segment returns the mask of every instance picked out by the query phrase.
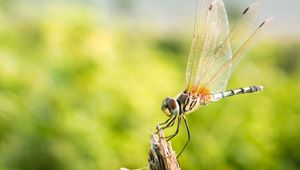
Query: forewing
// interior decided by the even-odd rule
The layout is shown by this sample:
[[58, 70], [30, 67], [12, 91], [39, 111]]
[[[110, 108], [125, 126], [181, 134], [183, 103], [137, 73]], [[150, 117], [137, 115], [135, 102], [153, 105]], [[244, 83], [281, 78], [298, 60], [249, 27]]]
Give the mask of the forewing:
[[[218, 49], [216, 54], [214, 55], [220, 58], [219, 59], [217, 63], [212, 63], [211, 66], [212, 66], [207, 75], [204, 75], [205, 79], [200, 82], [204, 85], [200, 85], [200, 90], [203, 86], [203, 88], [209, 89], [210, 92], [217, 92], [224, 91], [226, 87], [231, 74], [236, 66], [238, 62], [250, 49], [254, 44], [258, 40], [251, 40], [247, 45], [245, 44], [251, 36], [254, 37], [250, 39], [256, 39], [254, 34], [260, 34], [261, 31], [256, 32], [253, 30], [256, 30], [258, 25], [257, 21], [259, 12], [259, 7], [260, 7], [258, 3], [252, 4], [243, 11], [241, 17], [235, 25], [229, 35], [227, 35], [226, 39], [220, 49]], [[232, 56], [230, 55], [233, 54], [232, 60], [228, 55]]]
[[[228, 36], [229, 32], [228, 20], [227, 17], [223, 2], [220, 0], [211, 1], [207, 0], [208, 1], [201, 1], [201, 3], [198, 2], [195, 28], [194, 33], [192, 45], [190, 53], [187, 67], [186, 80], [186, 91], [198, 92], [202, 85], [209, 80], [209, 77], [214, 75], [224, 64], [230, 60], [231, 54]], [[223, 79], [219, 79], [219, 81], [214, 83], [224, 87], [226, 86], [227, 80], [230, 74], [230, 68], [226, 75], [225, 71], [224, 74]], [[223, 51], [221, 56], [219, 51]]]
[[209, 11], [209, 7], [212, 2], [212, 0], [197, 0], [196, 10], [194, 30], [192, 43], [188, 60], [186, 71], [186, 91], [191, 91], [192, 88], [195, 83], [196, 78], [198, 69], [198, 63], [202, 46], [204, 42], [204, 38], [203, 38], [205, 35], [207, 30], [205, 29], [204, 29], [208, 23], [208, 18], [211, 14], [211, 11]]
[[[216, 60], [208, 65], [209, 70], [203, 75], [200, 77], [204, 77], [200, 82], [200, 86], [197, 88], [204, 88], [209, 89], [210, 92], [217, 92], [224, 91], [226, 87], [231, 74], [237, 62], [233, 63], [231, 61], [231, 57], [243, 44], [251, 35], [257, 26], [257, 22], [259, 7], [259, 3], [253, 3], [242, 12], [242, 16], [234, 26], [232, 30], [229, 35], [227, 33], [220, 35], [219, 40], [220, 40], [219, 44], [219, 48], [216, 49], [216, 53], [213, 55]], [[226, 18], [226, 13], [221, 11], [222, 12], [218, 12], [219, 16], [219, 21], [223, 21], [225, 16]], [[212, 77], [213, 77], [217, 74], [217, 78], [212, 82], [208, 83]], [[224, 29], [221, 24], [219, 30]], [[222, 24], [227, 25], [226, 28], [228, 28], [228, 24]], [[223, 65], [226, 65], [225, 69]], [[218, 70], [222, 70], [221, 72]]]

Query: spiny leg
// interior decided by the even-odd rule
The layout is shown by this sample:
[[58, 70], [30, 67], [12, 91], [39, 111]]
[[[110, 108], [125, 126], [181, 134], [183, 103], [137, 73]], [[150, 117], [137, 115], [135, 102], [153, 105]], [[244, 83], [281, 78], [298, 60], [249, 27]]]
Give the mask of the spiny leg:
[[173, 126], [175, 122], [177, 115], [175, 115], [172, 119], [166, 126], [162, 127], [162, 129], [168, 128]]
[[185, 149], [188, 144], [190, 141], [190, 133], [188, 123], [186, 118], [183, 114], [183, 119], [186, 127], [188, 138], [188, 139], [184, 146], [180, 152], [177, 156], [177, 159]]
[[176, 130], [174, 134], [166, 137], [167, 139], [168, 137], [167, 141], [169, 141], [170, 140], [178, 134], [180, 127], [181, 117], [182, 116], [178, 115], [178, 121]]
[[[174, 124], [175, 120], [177, 116], [177, 115], [173, 116], [172, 118], [172, 116], [169, 118], [164, 122], [159, 124], [159, 126], [163, 125], [167, 123], [169, 123], [163, 127], [161, 127], [161, 129], [165, 129], [169, 127], [172, 127]], [[155, 133], [156, 135], [158, 133], [158, 129]]]
[[157, 124], [160, 126], [161, 126], [168, 123], [172, 118], [172, 116], [170, 117], [164, 122]]

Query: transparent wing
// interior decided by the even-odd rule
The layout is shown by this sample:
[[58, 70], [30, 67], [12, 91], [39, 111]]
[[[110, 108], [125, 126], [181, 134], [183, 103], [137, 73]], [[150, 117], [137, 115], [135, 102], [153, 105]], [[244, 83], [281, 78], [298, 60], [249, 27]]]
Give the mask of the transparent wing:
[[[226, 13], [223, 2], [220, 0], [210, 1], [212, 0], [208, 0], [204, 1], [198, 2], [197, 10], [193, 40], [188, 62], [186, 73], [186, 90], [188, 91], [197, 92], [203, 83], [209, 80], [209, 77], [214, 75], [213, 73], [220, 69], [223, 64], [229, 61], [231, 57], [231, 53], [230, 48], [228, 37], [229, 31], [228, 21]], [[224, 82], [219, 81], [218, 84], [222, 84], [225, 86]], [[219, 55], [221, 50], [223, 51], [222, 55]], [[228, 75], [229, 77], [230, 71], [229, 69]]]
[[224, 5], [222, 1], [216, 1], [214, 6], [216, 11], [215, 14], [216, 15], [213, 19], [211, 23], [210, 34], [208, 34], [205, 40], [206, 42], [202, 49], [204, 49], [201, 55], [202, 55], [199, 62], [199, 68], [196, 82], [195, 86], [198, 92], [201, 92], [202, 89], [205, 88], [212, 92], [217, 91], [220, 89], [225, 89], [228, 79], [229, 79], [231, 70], [229, 65], [223, 73], [215, 83], [214, 85], [209, 87], [205, 85], [208, 80], [222, 67], [222, 65], [231, 60], [231, 51], [229, 41], [229, 27], [228, 20], [226, 12]]
[[[210, 69], [205, 76], [205, 80], [201, 80], [203, 85], [200, 85], [200, 88], [204, 87], [208, 89], [212, 92], [217, 92], [224, 91], [226, 87], [231, 74], [238, 62], [232, 63], [231, 60], [231, 54], [235, 54], [253, 33], [253, 32], [257, 27], [257, 22], [259, 11], [259, 4], [257, 3], [252, 4], [243, 11], [241, 17], [235, 25], [230, 33], [226, 38], [226, 39], [215, 55], [220, 60], [216, 60], [216, 63], [211, 63], [211, 66], [215, 69]], [[211, 78], [211, 77], [215, 77], [216, 73], [218, 78], [208, 84]], [[227, 67], [222, 68], [224, 64]], [[222, 71], [220, 72], [220, 68]], [[230, 57], [227, 56], [230, 55]], [[229, 40], [229, 45], [228, 43]]]
[[224, 64], [223, 65], [209, 80], [206, 85], [207, 87], [211, 87], [219, 79], [222, 74], [228, 70], [228, 67], [235, 67], [238, 63], [245, 55], [256, 43], [256, 42], [260, 40], [265, 32], [266, 29], [271, 25], [273, 18], [274, 17], [271, 17], [262, 22], [248, 38], [242, 45], [239, 49], [238, 48], [234, 54], [233, 53], [232, 59]]
[[211, 15], [211, 12], [209, 11], [209, 7], [212, 2], [212, 0], [197, 0], [194, 30], [192, 44], [188, 60], [186, 71], [186, 91], [191, 91], [192, 88], [195, 82], [196, 77], [198, 68], [198, 63], [200, 55], [198, 54], [201, 49], [204, 42], [203, 37], [205, 36], [206, 32], [205, 28], [209, 21], [208, 20], [209, 15]]
[[[230, 34], [229, 39], [233, 55], [234, 54], [235, 54], [247, 40], [253, 33], [255, 29], [257, 29], [258, 24], [258, 19], [260, 6], [259, 3], [255, 3], [253, 4], [252, 4], [244, 10], [241, 17], [234, 27], [233, 28]], [[232, 70], [233, 71], [236, 65], [233, 65]]]

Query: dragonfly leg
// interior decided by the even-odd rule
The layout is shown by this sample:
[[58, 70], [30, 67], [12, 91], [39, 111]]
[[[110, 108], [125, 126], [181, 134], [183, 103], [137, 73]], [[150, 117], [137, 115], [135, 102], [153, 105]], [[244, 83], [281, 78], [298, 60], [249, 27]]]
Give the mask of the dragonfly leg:
[[178, 134], [180, 127], [181, 117], [179, 114], [178, 118], [178, 122], [176, 130], [174, 134], [166, 137], [167, 139], [168, 137], [167, 141], [169, 141], [170, 140]]
[[[168, 124], [162, 127], [161, 128], [161, 129], [165, 129], [173, 126], [176, 118], [178, 116], [176, 115], [173, 117], [171, 117], [167, 119], [168, 120], [164, 122], [159, 124], [159, 126], [163, 125], [167, 123], [168, 123]], [[157, 130], [155, 134], [159, 133], [158, 132]]]
[[173, 126], [175, 122], [177, 115], [172, 118], [172, 120], [165, 126], [161, 128], [163, 129], [168, 128]]
[[169, 117], [166, 121], [158, 124], [160, 126], [161, 126], [168, 123], [172, 118], [173, 117]]
[[184, 146], [180, 152], [177, 156], [177, 159], [185, 149], [188, 144], [190, 141], [190, 133], [188, 123], [186, 118], [184, 114], [183, 117], [183, 119], [186, 127], [188, 138], [188, 139]]

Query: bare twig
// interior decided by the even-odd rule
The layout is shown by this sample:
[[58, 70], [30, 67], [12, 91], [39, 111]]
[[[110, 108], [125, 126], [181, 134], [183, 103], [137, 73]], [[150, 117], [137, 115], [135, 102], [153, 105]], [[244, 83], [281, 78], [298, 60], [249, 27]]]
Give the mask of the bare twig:
[[150, 137], [150, 148], [148, 160], [149, 166], [149, 170], [180, 170], [180, 167], [177, 160], [175, 152], [172, 148], [171, 143], [167, 142], [165, 139], [163, 131], [159, 126], [157, 126], [158, 134], [158, 135], [152, 133]]

